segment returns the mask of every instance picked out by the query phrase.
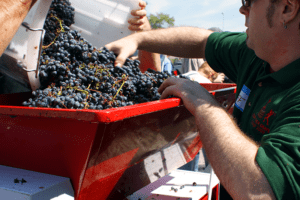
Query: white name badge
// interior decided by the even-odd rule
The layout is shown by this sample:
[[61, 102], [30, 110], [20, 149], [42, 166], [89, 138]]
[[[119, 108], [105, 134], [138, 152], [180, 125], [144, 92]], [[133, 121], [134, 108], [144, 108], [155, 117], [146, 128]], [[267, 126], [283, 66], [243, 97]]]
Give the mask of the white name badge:
[[235, 106], [240, 110], [243, 112], [248, 98], [251, 91], [248, 87], [244, 85], [235, 103]]

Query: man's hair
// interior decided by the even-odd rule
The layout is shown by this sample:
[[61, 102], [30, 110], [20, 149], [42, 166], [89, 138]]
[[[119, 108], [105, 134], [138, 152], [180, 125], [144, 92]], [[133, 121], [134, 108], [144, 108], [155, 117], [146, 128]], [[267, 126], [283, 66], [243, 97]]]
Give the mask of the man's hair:
[[277, 5], [281, 0], [270, 0], [271, 4], [267, 7], [266, 14], [267, 21], [270, 28], [274, 27], [273, 26], [273, 17], [275, 10], [275, 9]]
[[[279, 3], [283, 0], [270, 0], [271, 4], [268, 7], [266, 12], [266, 16], [269, 27], [272, 28], [273, 26], [273, 17], [275, 10], [276, 7], [278, 3]], [[298, 15], [300, 12], [300, 8], [298, 11]], [[299, 30], [300, 28], [300, 23], [299, 25]], [[297, 1], [300, 3], [300, 0]]]

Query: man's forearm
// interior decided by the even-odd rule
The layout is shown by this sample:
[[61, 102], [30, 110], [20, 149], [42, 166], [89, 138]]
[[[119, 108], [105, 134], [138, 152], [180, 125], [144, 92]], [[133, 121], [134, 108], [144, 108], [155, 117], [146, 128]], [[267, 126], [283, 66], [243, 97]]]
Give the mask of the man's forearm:
[[1, 29], [0, 30], [0, 57], [6, 48], [17, 31], [20, 25], [23, 21], [35, 0], [2, 0], [0, 6], [0, 25]]
[[143, 32], [138, 33], [133, 37], [136, 37], [138, 41], [138, 49], [163, 54], [181, 57], [201, 58], [205, 58], [205, 48], [208, 36], [213, 32], [208, 30], [192, 27], [175, 27], [177, 28], [160, 29]]
[[198, 108], [198, 110], [195, 114], [196, 122], [198, 125], [200, 136], [207, 154], [208, 158], [220, 181], [234, 199], [251, 199], [254, 197], [258, 199], [275, 199], [273, 192], [266, 178], [257, 164], [255, 158], [257, 153], [258, 147], [254, 142], [242, 133], [235, 123], [223, 109], [217, 106], [209, 106], [204, 109]]

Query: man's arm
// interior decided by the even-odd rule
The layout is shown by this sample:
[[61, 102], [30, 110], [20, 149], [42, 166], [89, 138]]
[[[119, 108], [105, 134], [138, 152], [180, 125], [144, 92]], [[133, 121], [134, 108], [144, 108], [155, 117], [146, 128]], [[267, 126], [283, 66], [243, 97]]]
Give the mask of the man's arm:
[[195, 117], [196, 123], [199, 131], [200, 137], [209, 160], [217, 176], [222, 184], [234, 199], [276, 199], [271, 187], [255, 160], [258, 149], [258, 145], [256, 144], [243, 133], [241, 131], [236, 124], [227, 113], [213, 98], [206, 90], [197, 83], [187, 80], [175, 78], [168, 78], [162, 85], [157, 92], [162, 92], [162, 98], [166, 98], [170, 95], [174, 95], [179, 97], [182, 99], [185, 106]]
[[8, 45], [26, 16], [28, 12], [32, 6], [36, 1], [37, 0], [2, 0], [0, 6], [0, 57]]
[[[141, 9], [139, 10], [133, 10], [130, 14], [136, 18], [133, 18], [129, 19], [129, 30], [134, 31], [138, 31], [138, 32], [151, 30], [151, 26], [147, 18], [147, 13], [145, 9], [147, 3], [141, 0], [140, 0], [139, 5]], [[139, 66], [140, 70], [143, 72], [150, 68], [157, 71], [161, 71], [161, 66], [160, 55], [156, 53], [152, 53], [145, 51], [140, 50], [138, 54], [139, 59], [141, 62]]]
[[180, 57], [201, 58], [205, 58], [205, 48], [207, 40], [212, 31], [207, 30], [193, 27], [175, 27], [177, 28], [172, 28], [153, 30], [148, 31], [144, 32], [139, 32], [123, 38], [117, 41], [107, 44], [106, 47], [110, 50], [114, 51], [118, 56], [115, 64], [119, 64], [123, 65], [127, 57], [133, 54], [137, 49], [141, 50]]

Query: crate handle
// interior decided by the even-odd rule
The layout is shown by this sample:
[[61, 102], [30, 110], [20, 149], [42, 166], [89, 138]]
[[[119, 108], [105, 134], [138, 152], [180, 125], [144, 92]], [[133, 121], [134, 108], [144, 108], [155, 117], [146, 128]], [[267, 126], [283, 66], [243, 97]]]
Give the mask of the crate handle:
[[[36, 28], [38, 29], [31, 28], [27, 22], [22, 22], [24, 23], [20, 24], [28, 30], [33, 31], [41, 31], [41, 38], [39, 48], [38, 59], [39, 61], [41, 53], [42, 47], [42, 42], [44, 37], [45, 31], [43, 28]], [[20, 67], [24, 70], [28, 72], [35, 71], [36, 71], [36, 78], [38, 77], [39, 67], [39, 62], [38, 62], [35, 70], [28, 70], [24, 67], [23, 67], [22, 63], [19, 62], [18, 65]]]

